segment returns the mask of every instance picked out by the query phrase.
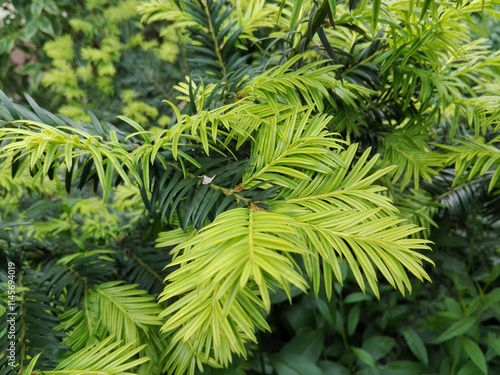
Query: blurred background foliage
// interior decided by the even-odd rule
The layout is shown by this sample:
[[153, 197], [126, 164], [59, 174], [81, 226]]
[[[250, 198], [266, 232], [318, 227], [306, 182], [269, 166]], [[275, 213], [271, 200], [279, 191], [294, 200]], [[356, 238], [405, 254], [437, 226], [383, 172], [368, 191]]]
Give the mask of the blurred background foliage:
[[[13, 0], [3, 3], [0, 40], [0, 89], [16, 102], [32, 105], [22, 93], [27, 93], [42, 107], [81, 123], [99, 118], [105, 127], [131, 132], [116, 116], [122, 114], [154, 132], [172, 123], [173, 111], [163, 100], [172, 100], [187, 115], [239, 101], [250, 77], [302, 53], [309, 61], [322, 56], [341, 66], [338, 78], [378, 92], [367, 100], [356, 98], [354, 104], [327, 108], [336, 117], [331, 130], [385, 155], [379, 166], [397, 164], [401, 167], [382, 181], [404, 218], [425, 228], [421, 235], [434, 241], [432, 259], [437, 266], [426, 268], [434, 283], [414, 283], [412, 294], [405, 296], [387, 285], [380, 285], [380, 301], [370, 291], [362, 295], [345, 261], [341, 263], [345, 277], [343, 285], [335, 281], [333, 298], [328, 300], [323, 289], [318, 296], [295, 293], [292, 306], [279, 291], [274, 297], [269, 322], [273, 333], [259, 333], [259, 343], [249, 346], [249, 359], [235, 358], [229, 369], [206, 369], [205, 374], [349, 375], [500, 374], [500, 202], [494, 168], [480, 174], [472, 172], [475, 154], [457, 141], [448, 143], [456, 152], [455, 159], [468, 159], [462, 169], [449, 166], [438, 171], [431, 160], [427, 166], [418, 153], [438, 151], [421, 128], [433, 134], [431, 141], [445, 143], [452, 131], [478, 147], [497, 138], [499, 133], [489, 129], [478, 131], [470, 111], [425, 114], [406, 132], [390, 124], [409, 115], [419, 117], [418, 87], [406, 102], [411, 85], [392, 81], [391, 93], [379, 92], [396, 76], [403, 82], [406, 73], [393, 67], [411, 62], [413, 68], [426, 65], [423, 59], [379, 58], [385, 42], [365, 32], [372, 16], [371, 8], [355, 13], [361, 1], [337, 2], [337, 15], [321, 14], [321, 3], [296, 1], [228, 1], [210, 11], [219, 18], [205, 24], [189, 18], [206, 2], [184, 2], [175, 19], [164, 1], [57, 0]], [[100, 285], [103, 291], [117, 279], [157, 297], [167, 272], [163, 267], [171, 261], [168, 252], [154, 247], [154, 239], [167, 225], [157, 213], [144, 210], [144, 194], [138, 187], [119, 185], [105, 204], [100, 190], [86, 185], [67, 194], [67, 186], [57, 178], [36, 185], [27, 170], [17, 173], [3, 168], [0, 172], [0, 246], [3, 259], [17, 259], [25, 270], [20, 294], [27, 303], [22, 331], [31, 327], [22, 343], [27, 359], [45, 347], [36, 368], [52, 370], [74, 343], [68, 341], [64, 330], [80, 318], [71, 310], [60, 320], [54, 317], [65, 308], [52, 301], [64, 291], [51, 288], [51, 283], [73, 284], [63, 303], [72, 307], [88, 285]], [[485, 38], [493, 53], [500, 48], [500, 24], [493, 11], [485, 14], [475, 9], [470, 15], [478, 27], [472, 31], [473, 38]], [[157, 361], [140, 369], [145, 374], [161, 373], [165, 358], [155, 358], [165, 344], [150, 329], [159, 323], [152, 318], [135, 334], [150, 337], [156, 348], [142, 352]], [[2, 351], [5, 346], [6, 321], [0, 323]], [[411, 37], [400, 42], [422, 51]], [[0, 374], [8, 374], [5, 357], [0, 360]], [[415, 151], [402, 163], [402, 149]], [[0, 279], [7, 281], [3, 262]], [[60, 281], [70, 273], [74, 277], [65, 283]], [[497, 85], [491, 90], [498, 100]]]
[[104, 121], [113, 121], [116, 115], [120, 113], [142, 123], [157, 121], [161, 124], [169, 123], [169, 107], [160, 103], [164, 98], [173, 96], [173, 87], [187, 72], [183, 54], [179, 50], [182, 40], [179, 34], [164, 28], [143, 25], [135, 8], [140, 2], [136, 0], [125, 1], [89, 0], [80, 2], [43, 0], [38, 0], [3, 2], [2, 34], [0, 38], [1, 80], [0, 87], [7, 95], [23, 100], [23, 92], [28, 93], [43, 107], [74, 119], [89, 120], [87, 110], [91, 111]]

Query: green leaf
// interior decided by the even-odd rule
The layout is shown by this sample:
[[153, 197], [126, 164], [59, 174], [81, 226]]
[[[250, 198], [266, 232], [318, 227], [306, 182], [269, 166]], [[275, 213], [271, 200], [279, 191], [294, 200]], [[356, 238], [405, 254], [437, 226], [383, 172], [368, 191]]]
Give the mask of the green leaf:
[[9, 53], [2, 52], [2, 51], [6, 46], [3, 42], [3, 40], [0, 40], [0, 76], [5, 77], [8, 71], [11, 67], [10, 60], [10, 50], [6, 51]]
[[416, 362], [404, 360], [395, 360], [397, 361], [392, 361], [388, 363], [388, 364], [384, 370], [383, 375], [419, 375], [423, 374], [427, 371], [423, 366]]
[[386, 356], [393, 349], [396, 344], [396, 340], [394, 338], [386, 336], [371, 336], [363, 342], [362, 349], [368, 352], [372, 357], [376, 361], [377, 361]]
[[423, 363], [428, 366], [428, 355], [426, 347], [422, 339], [413, 329], [409, 327], [405, 327], [402, 331], [405, 340], [413, 354]]
[[359, 360], [367, 365], [372, 368], [375, 368], [376, 366], [374, 358], [372, 357], [370, 353], [363, 349], [354, 347], [351, 347], [352, 352], [354, 353]]
[[336, 11], [336, 0], [328, 0], [329, 6], [331, 11], [332, 17], [335, 17]]
[[38, 22], [35, 20], [30, 20], [32, 21], [28, 21], [25, 26], [22, 30], [21, 33], [22, 37], [26, 40], [30, 40], [37, 31], [38, 29]]
[[324, 375], [323, 371], [313, 362], [304, 356], [293, 354], [281, 353], [270, 355], [270, 359], [273, 366], [278, 375]]
[[109, 336], [108, 338], [92, 346], [88, 346], [65, 359], [60, 362], [55, 371], [63, 373], [65, 369], [71, 370], [71, 372], [82, 373], [93, 371], [97, 373], [106, 371], [107, 373], [114, 374], [124, 373], [129, 370], [149, 360], [148, 357], [133, 359], [138, 353], [146, 347], [146, 345], [137, 346], [134, 342], [125, 345], [120, 341], [114, 341], [114, 336]]
[[[165, 301], [175, 297], [181, 297], [161, 313], [160, 317], [169, 317], [161, 330], [165, 332], [174, 331], [172, 340], [179, 350], [189, 350], [181, 343], [196, 341], [203, 343], [196, 350], [209, 357], [212, 353], [211, 340], [216, 341], [228, 349], [216, 353], [217, 357], [212, 360], [222, 364], [230, 357], [232, 352], [242, 355], [246, 354], [244, 343], [249, 340], [255, 341], [254, 327], [265, 331], [269, 329], [263, 315], [264, 310], [270, 310], [271, 304], [269, 293], [273, 286], [280, 288], [291, 298], [291, 284], [305, 292], [307, 284], [296, 270], [289, 254], [298, 251], [297, 246], [291, 241], [293, 232], [289, 225], [290, 219], [283, 215], [266, 211], [255, 211], [245, 208], [237, 208], [222, 213], [210, 224], [206, 226], [191, 239], [180, 244], [171, 251], [176, 257], [170, 266], [182, 265], [166, 277], [169, 282], [160, 296], [160, 301]], [[188, 358], [199, 354], [191, 353]], [[205, 337], [210, 337], [208, 343]], [[182, 365], [187, 364], [183, 359]]]
[[74, 309], [66, 312], [62, 324], [66, 330], [71, 327], [75, 328], [66, 340], [67, 344], [75, 350], [85, 347], [85, 343], [100, 338], [98, 332], [110, 333], [118, 340], [123, 340], [126, 344], [137, 342], [142, 335], [149, 334], [151, 330], [162, 324], [158, 316], [161, 310], [154, 297], [150, 295], [145, 291], [137, 289], [137, 285], [120, 285], [123, 281], [112, 281], [110, 282], [102, 283], [89, 293], [83, 302], [86, 308], [79, 310]]
[[0, 55], [4, 54], [8, 54], [10, 55], [12, 49], [15, 41], [15, 38], [11, 37], [5, 37], [5, 36], [0, 39]]
[[350, 375], [351, 373], [349, 369], [340, 364], [339, 363], [330, 361], [322, 360], [323, 361], [319, 361], [318, 366], [324, 371], [325, 375]]
[[59, 13], [59, 9], [57, 5], [51, 0], [45, 0], [44, 9], [47, 12], [53, 15], [58, 15]]
[[477, 317], [466, 317], [454, 323], [446, 329], [446, 331], [442, 334], [435, 340], [432, 342], [437, 343], [444, 342], [453, 338], [461, 335], [465, 333], [477, 323]]
[[457, 375], [478, 375], [481, 371], [473, 362], [469, 362], [463, 366], [457, 373]]
[[360, 314], [360, 305], [356, 305], [352, 307], [352, 308], [349, 312], [348, 316], [347, 325], [347, 332], [349, 336], [353, 335], [356, 329], [359, 322]]
[[50, 172], [49, 171], [54, 161], [55, 163], [54, 156], [56, 153], [58, 146], [59, 145], [55, 143], [51, 143], [47, 148], [45, 154], [45, 160], [43, 168], [43, 174], [46, 175]]
[[108, 199], [112, 188], [112, 181], [114, 173], [114, 169], [113, 164], [109, 161], [108, 161], [105, 174], [105, 180], [103, 184], [103, 200], [105, 203]]
[[33, 224], [30, 222], [9, 222], [7, 223], [0, 224], [0, 229], [8, 228], [17, 226]]
[[372, 3], [372, 15], [371, 24], [373, 32], [375, 32], [379, 17], [380, 10], [381, 6], [381, 0], [373, 0]]
[[103, 160], [100, 152], [100, 148], [95, 146], [89, 143], [88, 148], [91, 155], [94, 160], [94, 164], [100, 181], [102, 186], [103, 186], [104, 188], [106, 179], [103, 164]]
[[41, 14], [42, 10], [44, 7], [44, 0], [38, 0], [32, 2], [30, 9], [33, 15], [33, 16], [37, 17]]
[[498, 338], [487, 338], [483, 340], [487, 343], [489, 349], [491, 349], [496, 355], [500, 356], [500, 339]]
[[127, 117], [120, 115], [117, 118], [127, 123], [135, 129], [141, 136], [147, 144], [151, 144], [151, 139], [148, 134], [142, 126], [133, 120]]
[[294, 354], [302, 356], [315, 363], [319, 358], [323, 349], [324, 335], [324, 330], [315, 330], [305, 329], [299, 331], [297, 335], [289, 342], [284, 346], [280, 353], [285, 354]]
[[38, 359], [42, 353], [40, 353], [31, 359], [31, 360], [24, 373], [24, 375], [31, 375], [34, 370], [34, 368]]
[[367, 294], [362, 293], [358, 292], [356, 292], [348, 295], [343, 301], [344, 304], [358, 303], [359, 302], [366, 301], [370, 301], [374, 298], [373, 297]]
[[320, 313], [323, 317], [328, 323], [329, 325], [333, 327], [334, 325], [333, 319], [331, 314], [327, 303], [322, 299], [318, 297], [315, 298], [316, 304], [316, 305]]
[[51, 36], [55, 37], [55, 35], [53, 27], [51, 22], [50, 19], [44, 16], [43, 15], [40, 19], [39, 24], [39, 29], [45, 33]]
[[463, 346], [467, 354], [472, 361], [484, 374], [488, 374], [488, 368], [486, 360], [484, 355], [478, 344], [469, 338], [464, 338], [463, 342]]

